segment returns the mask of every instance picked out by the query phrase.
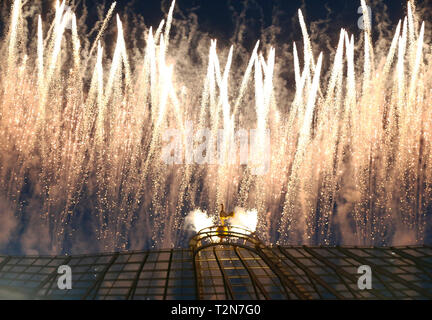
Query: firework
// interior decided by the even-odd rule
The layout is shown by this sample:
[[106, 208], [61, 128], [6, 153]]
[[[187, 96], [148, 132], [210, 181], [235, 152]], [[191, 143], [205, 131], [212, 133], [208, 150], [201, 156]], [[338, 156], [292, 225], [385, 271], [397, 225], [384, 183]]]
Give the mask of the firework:
[[[144, 48], [126, 48], [125, 36], [120, 16], [113, 17], [115, 3], [108, 11], [94, 42], [80, 38], [78, 19], [71, 9], [57, 2], [51, 26], [38, 17], [37, 37], [32, 45], [25, 47], [30, 35], [25, 25], [22, 0], [14, 0], [8, 32], [1, 43], [6, 58], [1, 61], [0, 137], [0, 198], [3, 204], [1, 218], [9, 222], [8, 235], [16, 234], [24, 252], [57, 252], [81, 249], [83, 241], [100, 250], [135, 249], [178, 245], [187, 229], [183, 227], [188, 213], [194, 211], [204, 229], [217, 217], [220, 202], [232, 208], [241, 206], [246, 213], [235, 223], [252, 228], [264, 241], [285, 244], [411, 244], [424, 242], [427, 213], [432, 204], [431, 134], [432, 74], [430, 48], [425, 38], [425, 24], [418, 25], [413, 6], [408, 2], [408, 15], [395, 29], [394, 37], [386, 52], [376, 51], [373, 45], [370, 25], [366, 24], [361, 48], [356, 52], [356, 39], [342, 28], [332, 66], [329, 71], [323, 69], [324, 52], [314, 57], [305, 21], [299, 10], [299, 18], [304, 40], [302, 60], [294, 43], [295, 92], [293, 101], [277, 101], [277, 93], [281, 85], [276, 70], [282, 64], [275, 49], [256, 46], [242, 75], [232, 67], [236, 51], [234, 46], [226, 53], [218, 53], [216, 40], [210, 43], [205, 68], [195, 70], [198, 77], [180, 73], [173, 52], [186, 54], [187, 50], [170, 41], [174, 1], [165, 21], [155, 30], [147, 30]], [[118, 26], [116, 44], [112, 55], [107, 54], [103, 34], [111, 20]], [[177, 145], [172, 150], [180, 160], [178, 164], [164, 161], [167, 142], [164, 138], [169, 130], [175, 130]], [[196, 157], [203, 157], [216, 150], [218, 161], [195, 162]], [[268, 160], [265, 170], [256, 170], [262, 159]]]

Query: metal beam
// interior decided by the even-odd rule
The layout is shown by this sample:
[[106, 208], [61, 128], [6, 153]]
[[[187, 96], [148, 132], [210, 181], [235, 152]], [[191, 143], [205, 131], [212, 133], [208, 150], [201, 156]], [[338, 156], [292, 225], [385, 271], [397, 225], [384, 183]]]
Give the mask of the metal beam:
[[228, 279], [228, 277], [225, 273], [225, 271], [217, 255], [216, 249], [217, 248], [213, 247], [213, 252], [217, 263], [221, 272], [223, 279], [225, 291], [226, 298], [229, 299], [234, 300], [234, 296], [232, 287]]
[[2, 269], [9, 261], [10, 261], [12, 257], [8, 256], [0, 263], [0, 273]]
[[[54, 268], [54, 271], [49, 274], [44, 281], [42, 281], [34, 290], [33, 288], [33, 293], [36, 299], [37, 293], [49, 282], [55, 281], [54, 280], [58, 274], [58, 266], [63, 265], [67, 265], [73, 257], [69, 256], [60, 264]], [[49, 287], [45, 293], [44, 296], [47, 296], [47, 293], [50, 287]], [[55, 259], [57, 257], [55, 257], [51, 259], [51, 261]]]
[[86, 292], [83, 296], [82, 300], [88, 299], [87, 298], [93, 290], [95, 291], [92, 297], [93, 301], [94, 300], [102, 282], [107, 272], [114, 263], [117, 258], [119, 255], [119, 253], [115, 253], [112, 257], [107, 265], [104, 270], [100, 273], [98, 277], [93, 284]]
[[[430, 299], [432, 299], [432, 293], [431, 293], [416, 285], [415, 285], [408, 281], [396, 275], [377, 265], [374, 265], [374, 269], [379, 272], [378, 273], [388, 277], [392, 279], [396, 282], [400, 283], [413, 290], [420, 293], [426, 297]], [[337, 247], [338, 250], [343, 253], [360, 262], [365, 265], [370, 265], [371, 263], [366, 260], [365, 259], [350, 252], [350, 251], [340, 247]], [[384, 285], [385, 285], [385, 281], [382, 281]]]
[[[291, 261], [302, 271], [309, 281], [315, 292], [320, 298], [321, 299], [323, 299], [323, 297], [321, 293], [316, 286], [313, 276], [312, 277], [307, 267], [302, 264], [297, 264], [297, 261], [294, 261], [292, 260], [296, 258], [291, 259], [292, 256], [286, 252], [285, 253], [285, 248], [278, 246], [279, 251], [287, 258]], [[285, 264], [287, 263], [285, 262], [284, 262]]]
[[[330, 286], [322, 279], [297, 259], [287, 252], [281, 247], [279, 247], [279, 249], [284, 255], [307, 275], [311, 281], [311, 283], [313, 283], [312, 278], [317, 283], [323, 287], [329, 292], [337, 298], [339, 299], [343, 299], [345, 298], [341, 295], [340, 295], [338, 291]], [[318, 294], [322, 297], [318, 290], [318, 288], [313, 284], [314, 287]]]
[[201, 285], [201, 280], [199, 264], [197, 260], [197, 256], [199, 259], [199, 252], [196, 252], [192, 251], [192, 261], [194, 273], [195, 283], [196, 296], [196, 300], [201, 300], [202, 298], [201, 289], [202, 283]]
[[[256, 249], [258, 254], [267, 264], [273, 272], [278, 278], [286, 293], [287, 299], [290, 299], [290, 292], [286, 289], [289, 288], [292, 293], [300, 299], [305, 300], [309, 298], [308, 296], [299, 290], [297, 286], [292, 280], [285, 276], [284, 272], [277, 266], [278, 265], [271, 260], [279, 258], [275, 257], [271, 257], [267, 255], [261, 247], [257, 246]], [[271, 251], [270, 252], [271, 255], [275, 255]]]
[[432, 273], [428, 270], [432, 270], [432, 264], [429, 263], [425, 261], [423, 261], [397, 248], [392, 247], [391, 250], [395, 252], [400, 256], [409, 260], [413, 261], [418, 268], [421, 269], [432, 281]]
[[[327, 259], [322, 256], [318, 253], [303, 245], [303, 249], [311, 255], [330, 268], [334, 271], [336, 275], [342, 282], [348, 290], [355, 298], [360, 298], [357, 294], [350, 286], [345, 280], [344, 277], [346, 277], [350, 279], [355, 284], [357, 279], [355, 277], [336, 265], [331, 262]], [[369, 291], [371, 292], [376, 296], [380, 298], [386, 298], [374, 290]]]
[[137, 285], [139, 280], [140, 275], [147, 260], [149, 255], [150, 254], [146, 253], [137, 271], [136, 275], [134, 279], [131, 287], [127, 295], [127, 300], [132, 300], [134, 297], [136, 290]]
[[270, 297], [261, 283], [253, 272], [247, 265], [245, 261], [244, 261], [238, 248], [239, 247], [234, 247], [234, 250], [239, 259], [243, 266], [247, 271], [251, 280], [257, 299], [258, 300], [260, 300], [259, 293], [258, 295], [257, 286], [261, 293], [265, 298], [266, 300], [270, 300]]
[[172, 261], [173, 251], [171, 248], [169, 261], [167, 274], [166, 281], [164, 291], [163, 300], [167, 300], [166, 299], [168, 288], [169, 278], [171, 269]]

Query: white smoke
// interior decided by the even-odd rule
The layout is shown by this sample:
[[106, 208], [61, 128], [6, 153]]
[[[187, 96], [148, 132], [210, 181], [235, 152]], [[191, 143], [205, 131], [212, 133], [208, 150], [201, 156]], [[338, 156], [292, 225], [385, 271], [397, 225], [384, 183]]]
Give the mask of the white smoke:
[[235, 213], [234, 217], [230, 218], [229, 221], [232, 226], [235, 226], [244, 228], [252, 232], [255, 232], [256, 230], [258, 219], [258, 212], [256, 209], [248, 210], [245, 209], [240, 207], [236, 207], [235, 209]]
[[213, 217], [208, 216], [208, 215], [206, 211], [202, 211], [199, 209], [195, 209], [188, 214], [185, 219], [185, 229], [187, 230], [191, 230], [197, 232], [198, 232], [204, 229], [212, 226], [216, 224]]

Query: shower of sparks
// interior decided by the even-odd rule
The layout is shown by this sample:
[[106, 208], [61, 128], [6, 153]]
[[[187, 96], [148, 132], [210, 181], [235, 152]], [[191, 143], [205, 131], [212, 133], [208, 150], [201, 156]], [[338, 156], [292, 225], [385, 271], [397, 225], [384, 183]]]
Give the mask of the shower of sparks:
[[[371, 27], [366, 25], [363, 46], [359, 61], [355, 60], [355, 38], [342, 29], [328, 83], [323, 82], [323, 53], [315, 58], [301, 11], [299, 17], [304, 40], [303, 65], [294, 44], [295, 96], [289, 108], [285, 108], [286, 101], [277, 101], [275, 67], [279, 62], [274, 48], [262, 54], [258, 43], [253, 51], [237, 92], [231, 92], [231, 68], [235, 47], [231, 49], [223, 65], [214, 40], [209, 49], [207, 73], [202, 75], [202, 92], [182, 83], [170, 58], [170, 32], [174, 2], [167, 18], [156, 31], [148, 30], [142, 61], [133, 61], [128, 57], [121, 19], [116, 16], [117, 38], [113, 58], [107, 59], [104, 53], [103, 32], [107, 27], [114, 10], [112, 6], [88, 55], [84, 53], [74, 12], [68, 11], [64, 3], [57, 3], [52, 29], [44, 34], [44, 22], [38, 16], [37, 52], [28, 52], [22, 46], [29, 37], [23, 25], [22, 0], [15, 0], [11, 12], [9, 30], [2, 43], [7, 58], [1, 60], [0, 95], [0, 200], [7, 202], [18, 221], [28, 221], [28, 216], [37, 217], [45, 227], [44, 242], [50, 252], [60, 252], [81, 226], [83, 212], [91, 213], [94, 237], [103, 251], [133, 248], [132, 237], [142, 237], [152, 247], [168, 247], [179, 244], [187, 213], [198, 208], [206, 209], [209, 215], [196, 211], [196, 232], [217, 220], [219, 203], [228, 203], [231, 207], [256, 208], [241, 215], [236, 223], [254, 230], [261, 239], [282, 244], [383, 244], [403, 242], [420, 243], [424, 240], [427, 208], [432, 206], [431, 112], [432, 98], [432, 58], [425, 40], [425, 23], [418, 27], [412, 4], [408, 3], [408, 15], [397, 27], [388, 53], [376, 52], [371, 39]], [[187, 122], [194, 118], [197, 129], [209, 128], [214, 142], [220, 128], [224, 129], [223, 142], [218, 150], [224, 159], [235, 157], [228, 143], [240, 128], [253, 128], [263, 135], [268, 128], [271, 133], [270, 167], [266, 175], [252, 175], [250, 166], [236, 163], [168, 165], [162, 161], [163, 133], [173, 127], [182, 133], [181, 141], [185, 145], [190, 129]], [[84, 73], [92, 68], [91, 82], [85, 84]], [[242, 117], [251, 110], [255, 111], [255, 117]], [[360, 60], [363, 65], [363, 73], [357, 69]], [[249, 150], [256, 155], [263, 150]]]

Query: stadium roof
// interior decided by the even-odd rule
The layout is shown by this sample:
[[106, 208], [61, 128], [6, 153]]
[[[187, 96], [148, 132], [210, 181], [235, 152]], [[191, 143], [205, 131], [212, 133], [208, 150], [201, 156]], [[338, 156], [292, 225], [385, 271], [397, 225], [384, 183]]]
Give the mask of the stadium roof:
[[[17, 257], [13, 256], [0, 256], [0, 298], [17, 299], [133, 299], [156, 300], [171, 299], [182, 300], [205, 299], [337, 299], [432, 299], [432, 247], [365, 248], [355, 247], [266, 247], [243, 236], [243, 242], [230, 241], [207, 243], [202, 238], [193, 240], [191, 249], [174, 249], [157, 251], [50, 257], [34, 256]], [[373, 290], [359, 290], [357, 283], [360, 276], [357, 272], [360, 265], [368, 265], [372, 268]], [[59, 290], [57, 283], [59, 277], [58, 268], [61, 264], [72, 267], [72, 290]]]

